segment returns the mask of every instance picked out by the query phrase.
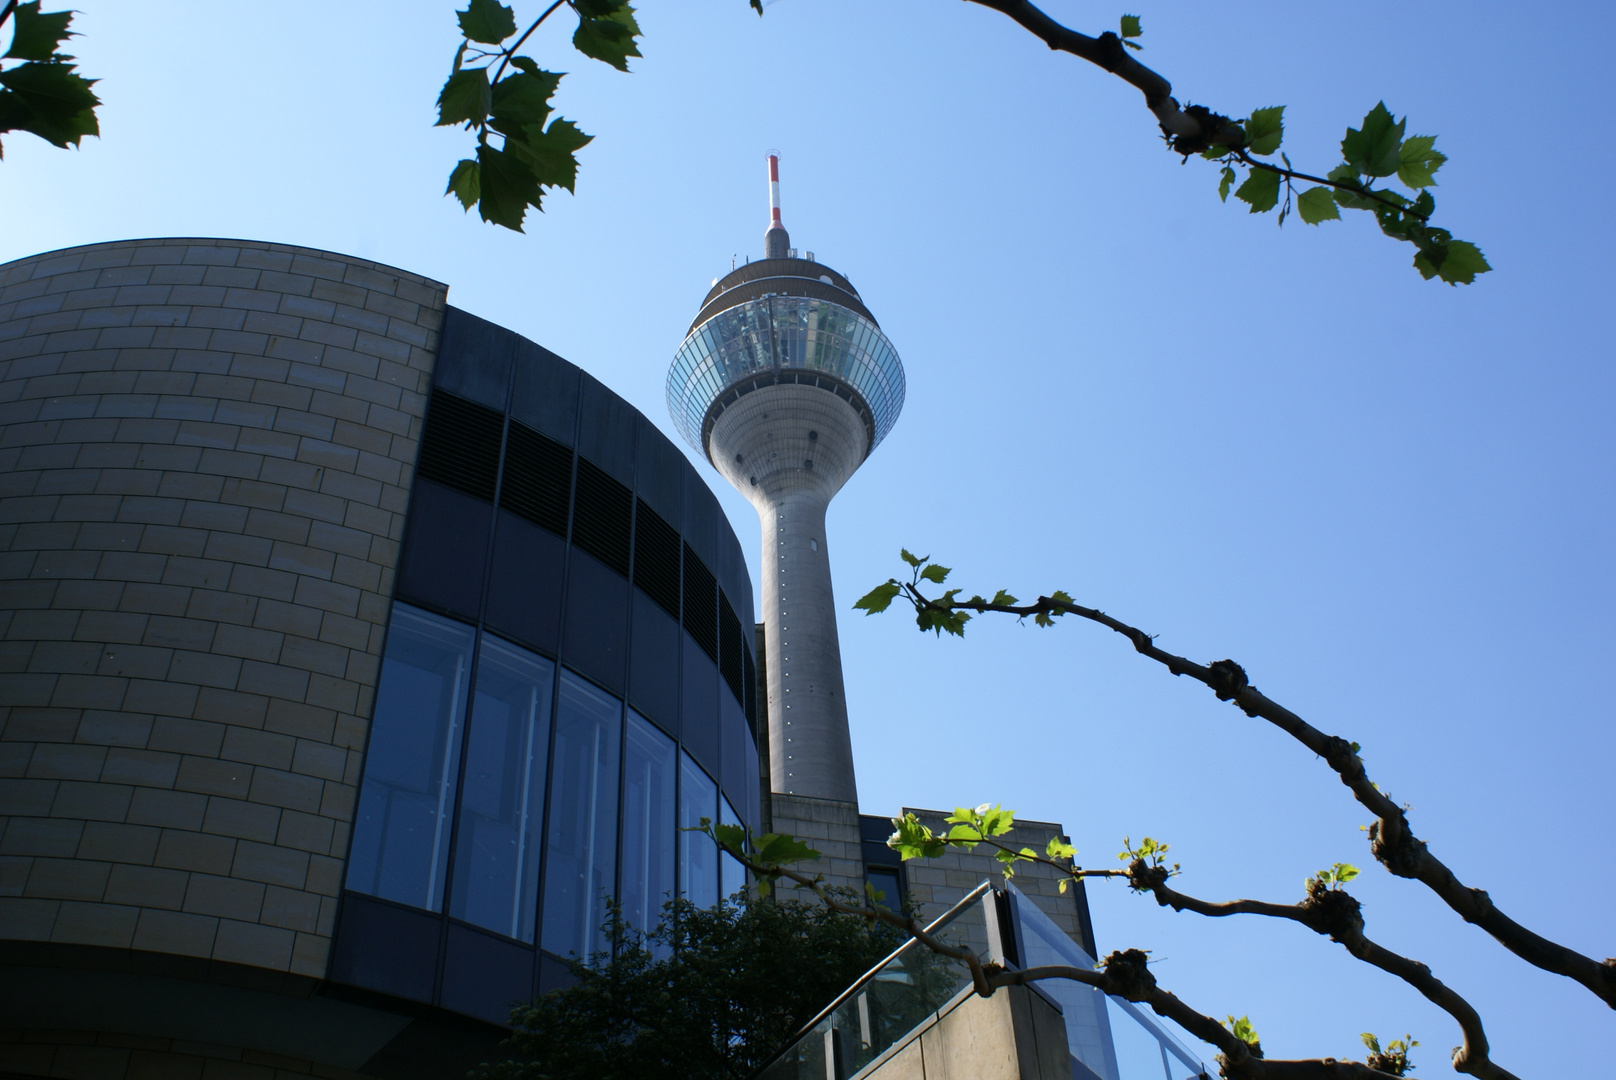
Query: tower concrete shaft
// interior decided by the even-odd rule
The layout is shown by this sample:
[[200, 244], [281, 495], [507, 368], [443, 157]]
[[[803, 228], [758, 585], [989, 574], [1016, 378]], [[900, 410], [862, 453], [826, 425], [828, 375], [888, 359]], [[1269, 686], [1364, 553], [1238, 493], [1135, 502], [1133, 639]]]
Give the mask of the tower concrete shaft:
[[779, 214], [777, 156], [769, 156], [771, 219], [765, 238], [766, 256], [715, 280], [670, 368], [666, 390], [670, 412], [684, 436], [757, 508], [762, 524], [762, 618], [764, 623], [771, 785], [775, 793], [855, 804], [857, 798], [825, 524], [829, 502], [891, 429], [901, 411], [906, 388], [902, 363], [848, 279], [792, 247]]
[[748, 395], [720, 416], [710, 435], [710, 456], [727, 480], [749, 498], [758, 511], [762, 527], [762, 619], [765, 629], [771, 783], [775, 791], [850, 802], [857, 800], [825, 521], [829, 501], [867, 455], [868, 436], [859, 415], [847, 402], [815, 386], [774, 383]]

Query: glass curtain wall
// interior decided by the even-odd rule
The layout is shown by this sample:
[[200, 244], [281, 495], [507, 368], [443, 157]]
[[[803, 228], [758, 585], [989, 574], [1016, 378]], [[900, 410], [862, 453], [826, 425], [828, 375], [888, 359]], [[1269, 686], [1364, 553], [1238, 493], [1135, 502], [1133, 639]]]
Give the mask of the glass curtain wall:
[[[706, 908], [714, 905], [719, 901], [718, 848], [710, 837], [696, 831], [680, 831], [680, 893], [698, 907]], [[679, 799], [679, 826], [681, 830], [690, 830], [699, 826], [703, 817], [711, 822], [718, 821], [718, 786], [688, 754], [681, 752], [681, 781]]]
[[602, 927], [615, 892], [619, 762], [624, 708], [620, 701], [564, 670], [560, 682], [546, 850], [548, 863], [544, 894], [545, 914], [541, 945], [552, 954], [586, 959], [608, 946]]
[[745, 869], [704, 834], [679, 830], [697, 827], [702, 819], [737, 825], [741, 819], [714, 779], [668, 735], [613, 696], [536, 653], [451, 619], [395, 602], [382, 664], [345, 885], [348, 889], [463, 921], [563, 956], [588, 957], [609, 947], [603, 928], [611, 901], [620, 902], [626, 923], [642, 931], [656, 927], [665, 902], [678, 894], [705, 908], [745, 887]]
[[[726, 853], [720, 853], [720, 898], [728, 899], [746, 888], [746, 872], [744, 866], [732, 856]], [[742, 825], [741, 821], [729, 802], [728, 798], [720, 795], [720, 823], [728, 825]]]
[[652, 929], [659, 923], [663, 904], [673, 897], [676, 887], [676, 790], [678, 750], [674, 741], [632, 710], [628, 714], [624, 754], [620, 900], [623, 916], [627, 924], [643, 931]]
[[541, 836], [555, 663], [494, 637], [483, 636], [467, 735], [464, 790], [457, 825], [450, 915], [531, 944], [535, 939]]
[[432, 911], [441, 911], [453, 810], [475, 632], [471, 627], [396, 603], [383, 660], [347, 878], [350, 889]]

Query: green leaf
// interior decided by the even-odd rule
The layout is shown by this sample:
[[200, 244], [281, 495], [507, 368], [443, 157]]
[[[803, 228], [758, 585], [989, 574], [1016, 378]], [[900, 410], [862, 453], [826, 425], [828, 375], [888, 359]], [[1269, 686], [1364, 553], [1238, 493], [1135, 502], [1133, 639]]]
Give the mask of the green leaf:
[[502, 79], [491, 87], [488, 111], [495, 118], [505, 122], [506, 134], [533, 125], [543, 125], [551, 112], [550, 99], [556, 91], [562, 74], [539, 70], [529, 71], [523, 70]]
[[918, 567], [929, 560], [930, 556], [920, 557], [914, 556], [906, 549], [901, 549], [900, 554], [902, 559], [908, 564], [913, 567]]
[[457, 70], [447, 79], [440, 93], [437, 103], [440, 114], [435, 126], [448, 126], [463, 123], [469, 126], [479, 125], [488, 117], [492, 102], [487, 69], [482, 67]]
[[1493, 270], [1480, 249], [1466, 241], [1450, 241], [1444, 244], [1434, 246], [1431, 251], [1422, 250], [1414, 257], [1414, 265], [1427, 281], [1435, 275], [1451, 285], [1472, 284], [1476, 275]]
[[920, 577], [924, 580], [940, 584], [944, 583], [952, 569], [936, 564], [932, 564], [925, 567], [921, 572]]
[[[1332, 190], [1332, 196], [1339, 206], [1350, 209], [1374, 210], [1379, 204], [1374, 200], [1352, 191], [1337, 188]], [[1343, 164], [1333, 168], [1326, 178], [1343, 183], [1363, 185], [1359, 174], [1351, 165]]]
[[1378, 177], [1390, 176], [1398, 172], [1401, 162], [1400, 152], [1406, 121], [1396, 121], [1381, 101], [1365, 118], [1361, 129], [1349, 128], [1341, 144], [1344, 160], [1360, 175]]
[[1281, 176], [1277, 173], [1266, 169], [1252, 168], [1245, 181], [1234, 193], [1237, 198], [1250, 204], [1250, 213], [1266, 212], [1273, 209], [1278, 201]]
[[1304, 222], [1311, 225], [1316, 225], [1325, 220], [1339, 220], [1340, 217], [1332, 189], [1321, 185], [1310, 188], [1299, 196], [1297, 202], [1297, 211]]
[[1140, 49], [1142, 47], [1127, 39], [1140, 37], [1142, 33], [1141, 18], [1136, 15], [1122, 15], [1120, 22], [1120, 37], [1125, 45], [1135, 49]]
[[528, 205], [540, 209], [542, 191], [530, 168], [513, 153], [498, 150], [486, 145], [480, 145], [477, 152], [480, 169], [480, 187], [479, 210], [482, 220], [520, 232]]
[[936, 858], [949, 848], [946, 840], [933, 834], [931, 830], [917, 819], [913, 813], [906, 813], [903, 817], [890, 819], [896, 829], [887, 841], [887, 846], [898, 853], [903, 861], [915, 858]]
[[737, 824], [718, 824], [711, 827], [711, 833], [713, 838], [719, 845], [727, 847], [734, 851], [746, 852], [746, 831], [744, 827]]
[[1434, 149], [1435, 136], [1411, 136], [1403, 142], [1399, 152], [1399, 164], [1397, 175], [1400, 181], [1413, 190], [1437, 185], [1432, 176], [1448, 158]]
[[[963, 637], [964, 627], [971, 617], [970, 613], [961, 611], [952, 611], [945, 608], [927, 605], [917, 606], [917, 624], [922, 631], [933, 630], [939, 637], [945, 631], [955, 636]], [[953, 592], [944, 597], [944, 602], [951, 601]]]
[[606, 63], [622, 71], [628, 71], [628, 58], [641, 56], [636, 43], [640, 30], [634, 17], [632, 6], [623, 1], [608, 15], [596, 17], [587, 16], [580, 12], [580, 22], [573, 38], [574, 47], [583, 54]]
[[1256, 109], [1244, 125], [1247, 137], [1247, 149], [1256, 154], [1263, 155], [1273, 154], [1281, 144], [1283, 136], [1283, 118], [1284, 106]]
[[750, 0], [750, 6], [758, 13], [760, 17], [763, 15], [763, 7], [762, 0]]
[[32, 133], [59, 147], [78, 146], [83, 136], [100, 134], [94, 108], [101, 103], [90, 87], [98, 80], [88, 80], [77, 74], [72, 64], [59, 61], [25, 63], [0, 73], [0, 84], [10, 93], [0, 92], [0, 130], [20, 130]]
[[480, 165], [474, 160], [461, 160], [451, 174], [445, 194], [453, 193], [460, 201], [464, 209], [468, 211], [480, 198]]
[[788, 865], [795, 862], [810, 861], [820, 858], [820, 852], [793, 836], [786, 834], [765, 834], [756, 838], [755, 857], [757, 862], [772, 866]]
[[1334, 876], [1335, 880], [1342, 883], [1350, 881], [1359, 876], [1360, 872], [1358, 868], [1351, 864], [1338, 863], [1334, 865]]
[[1220, 200], [1226, 202], [1231, 186], [1237, 177], [1234, 169], [1226, 165], [1221, 171], [1221, 177], [1218, 189]]
[[1226, 1025], [1234, 1036], [1249, 1045], [1256, 1046], [1259, 1042], [1258, 1035], [1254, 1027], [1246, 1016], [1242, 1016], [1238, 1020], [1231, 1015], [1226, 1019]]
[[1073, 858], [1077, 852], [1074, 846], [1064, 841], [1059, 836], [1050, 838], [1046, 846], [1046, 856], [1052, 859]]
[[498, 44], [517, 32], [513, 9], [494, 0], [471, 0], [466, 11], [456, 12], [462, 34], [469, 40], [487, 44]]
[[1010, 594], [1005, 590], [1001, 589], [996, 592], [993, 599], [989, 602], [995, 605], [1014, 606], [1018, 602], [1016, 597]]
[[21, 4], [13, 12], [14, 34], [12, 44], [4, 56], [11, 59], [46, 61], [53, 58], [60, 43], [72, 34], [67, 29], [73, 17], [73, 11], [64, 11], [41, 14], [39, 0]]
[[541, 184], [573, 191], [578, 165], [575, 153], [594, 138], [583, 133], [569, 120], [557, 119], [545, 130], [538, 125], [529, 125], [524, 129], [525, 139], [508, 139], [506, 148], [515, 153], [527, 163]]
[[900, 584], [893, 579], [873, 589], [853, 605], [854, 609], [864, 610], [868, 614], [873, 614], [885, 611], [902, 590]]
[[996, 806], [982, 814], [984, 832], [989, 836], [998, 836], [1009, 832], [1014, 826], [1014, 812]]

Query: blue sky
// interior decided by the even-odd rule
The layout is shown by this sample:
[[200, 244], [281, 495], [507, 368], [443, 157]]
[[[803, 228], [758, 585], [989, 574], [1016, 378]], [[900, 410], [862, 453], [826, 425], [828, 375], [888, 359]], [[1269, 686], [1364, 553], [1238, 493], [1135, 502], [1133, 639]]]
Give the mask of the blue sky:
[[[523, 237], [483, 226], [439, 193], [469, 139], [431, 126], [433, 100], [456, 43], [451, 2], [83, 3], [75, 52], [101, 84], [103, 137], [67, 154], [20, 135], [5, 142], [0, 260], [82, 243], [145, 235], [222, 235], [297, 243], [370, 257], [450, 282], [450, 302], [527, 334], [593, 373], [672, 433], [661, 394], [667, 364], [712, 277], [762, 247], [765, 148], [781, 149], [784, 217], [795, 241], [852, 278], [907, 363], [910, 397], [898, 426], [832, 506], [829, 540], [843, 607], [899, 569], [899, 546], [934, 553], [968, 590], [1069, 591], [1196, 659], [1237, 658], [1262, 688], [1324, 729], [1362, 742], [1369, 767], [1443, 859], [1521, 922], [1598, 958], [1613, 953], [1616, 588], [1613, 424], [1611, 142], [1588, 132], [1616, 34], [1610, 5], [1574, 4], [1540, 26], [1502, 3], [1433, 2], [1385, 11], [1143, 1], [1145, 60], [1170, 78], [1181, 97], [1232, 113], [1287, 104], [1287, 148], [1299, 168], [1329, 169], [1342, 131], [1381, 98], [1452, 157], [1438, 179], [1438, 222], [1481, 245], [1497, 270], [1469, 289], [1424, 282], [1363, 214], [1315, 229], [1218, 204], [1214, 167], [1166, 154], [1136, 90], [1046, 48], [993, 11], [934, 0], [776, 0], [760, 21], [741, 0], [648, 0], [641, 13], [646, 55], [627, 76], [572, 55], [562, 33], [534, 38], [539, 62], [571, 70], [558, 102], [589, 133], [577, 196], [556, 195]], [[1027, 816], [1064, 822], [1088, 863], [1107, 866], [1124, 834], [1166, 837], [1185, 866], [1182, 889], [1209, 898], [1299, 899], [1304, 876], [1334, 861], [1356, 861], [1370, 936], [1426, 961], [1482, 1011], [1498, 1061], [1521, 1075], [1591, 1075], [1610, 1069], [1612, 1013], [1579, 987], [1521, 964], [1418, 887], [1368, 865], [1363, 812], [1307, 751], [1091, 627], [974, 623], [965, 641], [922, 639], [899, 613], [869, 620], [847, 610], [841, 626], [862, 801], [867, 812], [1001, 800]], [[1102, 948], [1152, 948], [1159, 980], [1205, 1013], [1251, 1015], [1271, 1056], [1354, 1055], [1360, 1030], [1420, 1038], [1419, 1076], [1443, 1075], [1457, 1029], [1423, 999], [1296, 926], [1176, 915], [1104, 884], [1090, 890]], [[1121, 11], [1053, 1], [1049, 12], [1089, 31], [1111, 27]], [[751, 506], [719, 491], [742, 538], [757, 535]]]

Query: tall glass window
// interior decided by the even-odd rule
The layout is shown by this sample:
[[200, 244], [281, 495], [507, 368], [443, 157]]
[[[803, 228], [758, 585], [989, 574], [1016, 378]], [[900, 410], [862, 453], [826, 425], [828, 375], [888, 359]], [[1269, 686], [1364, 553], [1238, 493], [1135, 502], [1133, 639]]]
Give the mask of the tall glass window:
[[675, 892], [677, 748], [674, 741], [633, 711], [629, 711], [625, 744], [620, 902], [625, 920], [637, 929], [650, 930], [659, 922], [662, 906]]
[[349, 889], [434, 911], [441, 909], [474, 635], [473, 628], [399, 603], [394, 605], [380, 677], [347, 877]]
[[[720, 897], [728, 899], [746, 887], [746, 874], [744, 866], [732, 856], [726, 853], [720, 853]], [[730, 803], [727, 797], [720, 796], [720, 822], [729, 825], [741, 825], [742, 823]]]
[[615, 888], [619, 761], [623, 707], [619, 701], [569, 672], [562, 672], [560, 685], [546, 850], [548, 862], [544, 895], [543, 948], [557, 955], [584, 958], [607, 947], [602, 928]]
[[[712, 839], [698, 832], [683, 831], [679, 832], [680, 855], [680, 893], [701, 908], [714, 906], [719, 900], [718, 849]], [[679, 825], [682, 830], [696, 828], [703, 818], [718, 822], [718, 787], [686, 753], [681, 753], [681, 782], [679, 800]]]
[[464, 787], [456, 830], [456, 847], [450, 915], [529, 943], [535, 939], [541, 827], [555, 665], [550, 661], [493, 637], [483, 636], [468, 727]]

